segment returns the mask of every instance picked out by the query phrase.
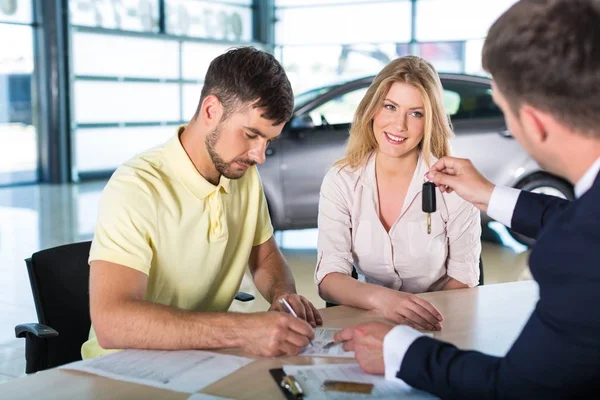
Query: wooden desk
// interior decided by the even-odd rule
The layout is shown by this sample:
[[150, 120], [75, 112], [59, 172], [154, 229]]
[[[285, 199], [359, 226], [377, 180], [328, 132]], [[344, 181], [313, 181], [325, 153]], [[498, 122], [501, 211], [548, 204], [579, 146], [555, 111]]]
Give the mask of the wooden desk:
[[[422, 294], [423, 298], [432, 302], [444, 315], [443, 331], [433, 335], [437, 338], [450, 342], [461, 348], [478, 350], [495, 355], [504, 355], [523, 327], [538, 298], [538, 287], [534, 280], [504, 284], [488, 285], [477, 288]], [[0, 386], [0, 397], [8, 399], [157, 399], [187, 399], [190, 395], [123, 382], [77, 372], [54, 369], [11, 381]], [[314, 364], [350, 362], [346, 359], [299, 357], [283, 357], [270, 359], [261, 358], [206, 388], [202, 392], [219, 396], [240, 399], [284, 399], [276, 384], [269, 374], [267, 369], [280, 367], [284, 364]], [[379, 314], [345, 307], [336, 307], [322, 310], [326, 327], [345, 327], [372, 320], [382, 320]], [[222, 353], [249, 356], [238, 350], [227, 350]]]

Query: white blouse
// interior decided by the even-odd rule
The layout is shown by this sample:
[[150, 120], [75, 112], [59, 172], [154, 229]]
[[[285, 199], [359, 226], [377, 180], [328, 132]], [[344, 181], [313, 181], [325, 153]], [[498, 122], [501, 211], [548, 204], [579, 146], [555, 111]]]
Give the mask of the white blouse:
[[[440, 290], [451, 277], [471, 287], [478, 285], [481, 247], [480, 237], [481, 233], [480, 214], [478, 209], [455, 194], [443, 194], [436, 188], [437, 211], [431, 215], [431, 234], [427, 234], [426, 215], [422, 210], [422, 189], [425, 174], [429, 169], [421, 154], [406, 195], [400, 216], [387, 233], [379, 218], [379, 205], [375, 169], [376, 154], [372, 154], [364, 165], [356, 169], [333, 167], [327, 172], [321, 187], [318, 222], [318, 257], [315, 274], [317, 287], [328, 273], [337, 272], [350, 275], [354, 266], [360, 274], [364, 275], [367, 282], [406, 292], [415, 293]], [[432, 156], [432, 162], [438, 161]]]

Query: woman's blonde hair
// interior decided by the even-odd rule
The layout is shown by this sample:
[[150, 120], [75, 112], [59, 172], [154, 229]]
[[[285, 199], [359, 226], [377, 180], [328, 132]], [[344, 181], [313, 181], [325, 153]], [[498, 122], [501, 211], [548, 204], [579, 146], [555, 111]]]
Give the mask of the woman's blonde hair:
[[344, 157], [336, 162], [336, 166], [356, 168], [362, 164], [370, 153], [377, 148], [377, 143], [373, 129], [373, 119], [382, 106], [384, 99], [393, 83], [398, 82], [407, 83], [418, 89], [421, 93], [424, 107], [424, 137], [419, 147], [425, 158], [426, 163], [430, 167], [430, 153], [439, 158], [449, 155], [450, 151], [449, 140], [453, 135], [449, 120], [444, 107], [443, 89], [438, 75], [432, 65], [424, 59], [414, 56], [404, 56], [391, 62], [377, 75], [359, 104], [354, 116]]

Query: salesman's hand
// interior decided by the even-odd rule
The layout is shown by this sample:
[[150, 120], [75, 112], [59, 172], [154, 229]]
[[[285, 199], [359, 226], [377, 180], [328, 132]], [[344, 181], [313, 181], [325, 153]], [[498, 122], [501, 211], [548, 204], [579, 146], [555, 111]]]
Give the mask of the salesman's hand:
[[344, 329], [334, 335], [334, 342], [344, 342], [344, 351], [355, 351], [355, 357], [362, 370], [368, 373], [384, 375], [385, 369], [383, 354], [383, 342], [386, 335], [394, 326], [390, 324], [377, 322], [371, 322]]
[[256, 355], [270, 357], [285, 355], [297, 355], [302, 349], [308, 345], [310, 340], [314, 337], [314, 330], [307, 322], [286, 313], [278, 312], [265, 312], [261, 313], [247, 314], [243, 316], [242, 325], [238, 327], [239, 331], [233, 334], [241, 338], [241, 346], [243, 350]]
[[296, 313], [298, 317], [308, 322], [313, 328], [318, 325], [322, 325], [323, 322], [319, 312], [313, 304], [303, 296], [295, 294], [287, 294], [275, 298], [269, 310], [270, 311], [290, 312], [280, 303], [279, 299], [284, 298], [291, 306]]
[[475, 168], [470, 160], [450, 157], [443, 157], [436, 162], [430, 169], [426, 176], [437, 185], [442, 193], [448, 193], [455, 191], [460, 197], [473, 204], [481, 210], [486, 212], [495, 185], [489, 181]]

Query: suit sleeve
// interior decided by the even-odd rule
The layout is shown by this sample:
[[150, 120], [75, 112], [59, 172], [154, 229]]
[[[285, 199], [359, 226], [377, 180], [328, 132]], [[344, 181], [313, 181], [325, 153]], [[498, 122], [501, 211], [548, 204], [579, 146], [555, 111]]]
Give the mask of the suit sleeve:
[[579, 342], [564, 334], [562, 325], [557, 327], [542, 317], [542, 313], [536, 309], [505, 357], [497, 357], [474, 351], [459, 350], [454, 345], [424, 336], [416, 339], [410, 346], [405, 354], [396, 377], [413, 387], [432, 393], [444, 399], [547, 399], [580, 398], [591, 386], [598, 387], [597, 362], [600, 351], [592, 346], [584, 346]]
[[515, 231], [519, 233], [532, 238], [536, 238], [544, 226], [552, 219], [561, 213], [570, 203], [571, 201], [552, 196], [521, 191], [511, 221], [511, 228]]

